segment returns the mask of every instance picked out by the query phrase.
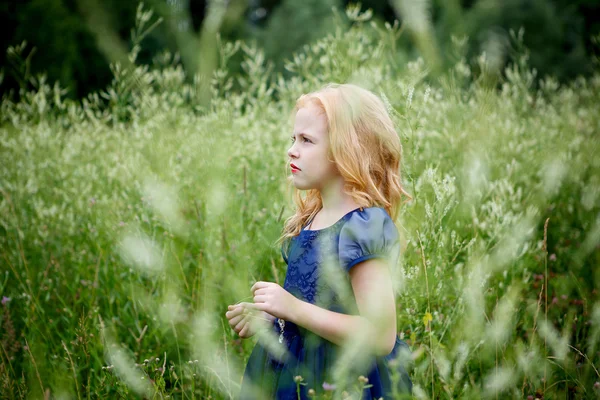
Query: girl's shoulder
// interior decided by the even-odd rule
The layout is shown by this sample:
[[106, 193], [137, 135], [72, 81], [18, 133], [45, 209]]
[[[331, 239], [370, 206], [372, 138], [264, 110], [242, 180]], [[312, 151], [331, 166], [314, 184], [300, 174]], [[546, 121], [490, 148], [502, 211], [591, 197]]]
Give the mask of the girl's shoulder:
[[341, 227], [339, 237], [339, 250], [340, 260], [342, 264], [347, 269], [360, 262], [370, 258], [383, 257], [391, 257], [395, 260], [397, 251], [399, 247], [399, 236], [397, 228], [392, 219], [385, 209], [381, 207], [369, 207], [353, 212]]
[[357, 209], [351, 213], [342, 226], [342, 230], [369, 229], [375, 229], [375, 228], [390, 224], [394, 225], [393, 221], [387, 212], [383, 207], [375, 206], [371, 207], [365, 207]]

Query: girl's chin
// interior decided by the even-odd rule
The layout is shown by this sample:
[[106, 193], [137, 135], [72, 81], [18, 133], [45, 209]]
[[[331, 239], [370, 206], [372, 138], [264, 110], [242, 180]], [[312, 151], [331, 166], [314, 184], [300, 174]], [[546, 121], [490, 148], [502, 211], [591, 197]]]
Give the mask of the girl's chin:
[[294, 181], [293, 183], [295, 188], [299, 190], [309, 190], [313, 188], [309, 185], [304, 184], [295, 180]]

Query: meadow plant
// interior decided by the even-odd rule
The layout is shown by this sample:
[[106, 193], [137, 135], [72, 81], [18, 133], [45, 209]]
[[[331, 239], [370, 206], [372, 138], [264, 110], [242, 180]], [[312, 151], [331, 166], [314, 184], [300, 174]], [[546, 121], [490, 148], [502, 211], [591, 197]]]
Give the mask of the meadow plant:
[[[470, 61], [464, 56], [468, 38], [453, 38], [457, 63], [441, 75], [430, 75], [431, 65], [422, 58], [409, 59], [396, 48], [403, 26], [371, 22], [371, 14], [353, 6], [336, 14], [340, 25], [332, 33], [306, 46], [285, 64], [290, 76], [275, 75], [262, 50], [244, 42], [219, 43], [219, 64], [212, 76], [187, 79], [177, 54], [164, 53], [150, 67], [135, 64], [140, 44], [134, 40], [129, 65], [113, 64], [114, 81], [107, 89], [78, 101], [65, 98], [66, 90], [58, 84], [50, 85], [43, 76], [29, 77], [17, 100], [4, 96], [0, 104], [0, 340], [0, 392], [3, 398], [95, 397], [124, 398], [235, 398], [253, 340], [240, 340], [225, 322], [226, 305], [244, 300], [257, 279], [282, 283], [286, 268], [275, 243], [286, 215], [291, 214], [291, 190], [286, 185], [286, 145], [292, 126], [289, 116], [296, 98], [329, 82], [354, 82], [374, 91], [384, 100], [403, 142], [403, 178], [413, 200], [403, 205], [398, 222], [401, 240], [401, 260], [393, 270], [399, 332], [413, 352], [402, 356], [409, 364], [416, 398], [598, 397], [600, 316], [597, 287], [600, 234], [600, 151], [598, 144], [600, 73], [561, 86], [551, 77], [540, 79], [528, 67], [526, 48], [516, 52], [506, 70], [491, 74], [499, 63], [485, 56]], [[328, 381], [309, 392], [315, 398], [343, 397], [344, 386]], [[140, 8], [136, 33], [140, 37], [158, 21]], [[231, 77], [227, 67], [236, 53], [243, 53], [242, 74]], [[278, 351], [276, 335], [265, 329], [255, 336]], [[369, 382], [351, 376], [358, 397]], [[523, 32], [512, 34], [513, 47], [519, 50]], [[25, 45], [8, 49], [26, 58]], [[208, 90], [211, 104], [201, 106]]]

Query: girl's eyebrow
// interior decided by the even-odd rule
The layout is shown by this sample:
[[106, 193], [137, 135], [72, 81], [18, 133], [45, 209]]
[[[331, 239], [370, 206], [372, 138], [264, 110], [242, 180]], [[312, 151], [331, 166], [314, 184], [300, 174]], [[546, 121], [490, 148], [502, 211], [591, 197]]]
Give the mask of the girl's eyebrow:
[[[313, 136], [308, 134], [304, 132], [300, 132], [295, 135], [299, 136], [303, 136], [307, 137], [311, 139], [315, 139], [314, 138]], [[292, 136], [295, 136], [293, 133]]]

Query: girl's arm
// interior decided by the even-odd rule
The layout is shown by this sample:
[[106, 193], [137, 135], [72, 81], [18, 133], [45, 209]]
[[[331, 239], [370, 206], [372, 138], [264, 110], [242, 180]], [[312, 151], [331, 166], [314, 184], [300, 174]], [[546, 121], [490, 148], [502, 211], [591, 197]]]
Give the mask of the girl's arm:
[[258, 282], [254, 284], [251, 290], [254, 296], [254, 303], [243, 303], [244, 307], [265, 311], [279, 318], [290, 321], [305, 328], [337, 345], [344, 345], [354, 338], [361, 338], [361, 347], [371, 347], [372, 354], [381, 355], [387, 355], [392, 351], [395, 344], [397, 335], [395, 301], [388, 264], [381, 259], [369, 259], [353, 266], [350, 270], [350, 275], [354, 293], [360, 315], [351, 315], [334, 312], [300, 300], [274, 282]]
[[395, 301], [389, 268], [386, 262], [380, 259], [369, 259], [358, 264], [350, 269], [350, 276], [353, 289], [360, 315], [351, 315], [333, 312], [310, 303], [299, 300], [294, 313], [290, 320], [294, 323], [307, 329], [337, 345], [343, 345], [353, 337], [360, 337], [367, 344], [372, 345], [374, 354], [381, 356], [388, 355], [394, 348], [397, 335], [397, 327]]

